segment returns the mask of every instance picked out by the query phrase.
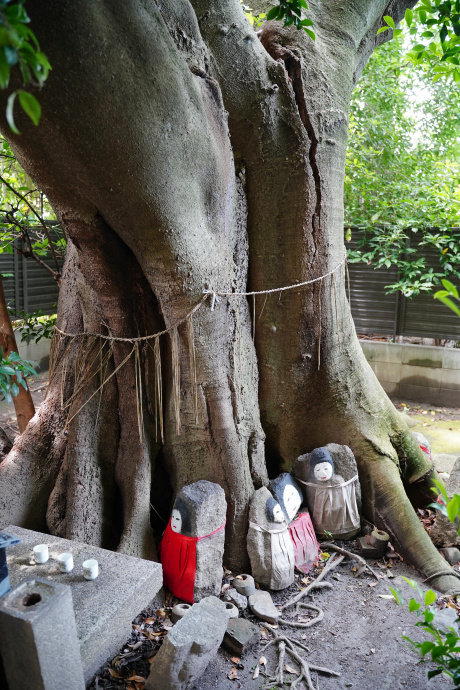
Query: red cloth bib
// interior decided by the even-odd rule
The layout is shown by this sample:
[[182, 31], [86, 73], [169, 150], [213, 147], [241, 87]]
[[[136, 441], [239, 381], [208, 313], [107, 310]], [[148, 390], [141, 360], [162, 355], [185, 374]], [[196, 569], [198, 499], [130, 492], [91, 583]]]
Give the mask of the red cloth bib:
[[190, 604], [194, 604], [194, 589], [196, 570], [196, 545], [198, 541], [211, 536], [215, 534], [225, 527], [225, 523], [211, 534], [200, 537], [191, 537], [175, 532], [171, 528], [171, 518], [165, 531], [160, 547], [160, 558], [163, 568], [163, 575], [164, 583], [176, 597]]
[[289, 526], [289, 532], [294, 548], [295, 566], [305, 574], [309, 572], [314, 562], [318, 560], [319, 554], [319, 547], [309, 513], [305, 512], [300, 514]]
[[429, 457], [432, 462], [432, 455], [431, 451], [428, 447], [424, 447], [426, 446], [420, 444], [420, 447], [422, 451], [426, 453]]

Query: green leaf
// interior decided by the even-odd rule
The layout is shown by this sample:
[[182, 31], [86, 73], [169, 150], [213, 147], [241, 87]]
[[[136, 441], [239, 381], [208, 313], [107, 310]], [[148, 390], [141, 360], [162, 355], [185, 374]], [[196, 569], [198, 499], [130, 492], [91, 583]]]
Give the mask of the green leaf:
[[314, 41], [316, 40], [316, 36], [314, 32], [311, 29], [304, 27], [304, 31], [308, 34], [310, 38]]
[[435, 592], [431, 590], [427, 590], [427, 591], [425, 595], [425, 605], [427, 606], [433, 604], [436, 600], [436, 596]]
[[10, 376], [15, 374], [15, 369], [7, 365], [0, 365], [0, 373], [10, 375]]
[[434, 670], [428, 671], [427, 675], [428, 679], [430, 679], [436, 676], [441, 674], [443, 672], [442, 669], [436, 669]]
[[23, 90], [18, 90], [19, 101], [21, 106], [24, 112], [29, 116], [33, 123], [37, 126], [39, 123], [41, 115], [41, 107], [37, 99], [32, 94], [28, 92]]
[[459, 511], [459, 499], [460, 497], [458, 495], [454, 495], [454, 497], [448, 502], [447, 506], [447, 510], [448, 518], [450, 522], [454, 522], [457, 515]]
[[15, 124], [13, 115], [13, 111], [14, 103], [17, 93], [15, 90], [8, 98], [7, 102], [6, 113], [6, 118], [12, 132], [19, 135], [20, 133]]
[[434, 647], [431, 651], [431, 658], [434, 660], [442, 656], [449, 650], [448, 646], [444, 645], [439, 645]]
[[432, 642], [427, 640], [421, 644], [420, 651], [423, 656], [424, 656], [434, 648], [435, 644], [435, 643]]
[[420, 603], [418, 602], [413, 598], [412, 598], [409, 603], [409, 611], [412, 612], [417, 610], [420, 609]]
[[460, 317], [460, 310], [457, 306], [452, 300], [447, 297], [443, 296], [438, 296], [437, 299], [438, 299], [447, 306], [455, 313]]
[[410, 27], [413, 21], [413, 12], [412, 10], [408, 8], [405, 12], [405, 20], [407, 24], [408, 27]]
[[450, 292], [450, 294], [451, 294], [458, 299], [459, 299], [459, 294], [457, 288], [451, 282], [446, 279], [442, 279], [441, 281], [446, 290]]
[[395, 24], [393, 18], [390, 16], [387, 15], [383, 17], [384, 21], [393, 29], [395, 29]]
[[281, 11], [280, 7], [278, 6], [274, 7], [267, 13], [267, 20], [272, 20], [276, 19]]
[[10, 66], [5, 52], [5, 48], [0, 50], [0, 87], [4, 89], [8, 86], [10, 73]]

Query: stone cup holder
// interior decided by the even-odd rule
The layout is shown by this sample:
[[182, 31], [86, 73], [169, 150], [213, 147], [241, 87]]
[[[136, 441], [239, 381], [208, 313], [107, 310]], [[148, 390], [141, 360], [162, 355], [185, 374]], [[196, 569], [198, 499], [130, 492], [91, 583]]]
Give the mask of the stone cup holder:
[[189, 604], [181, 603], [176, 605], [172, 608], [170, 617], [173, 624], [177, 623], [183, 617], [191, 610], [192, 606]]
[[237, 590], [237, 592], [247, 597], [250, 596], [256, 592], [254, 578], [250, 575], [246, 574], [242, 574], [234, 578], [232, 583], [233, 587]]

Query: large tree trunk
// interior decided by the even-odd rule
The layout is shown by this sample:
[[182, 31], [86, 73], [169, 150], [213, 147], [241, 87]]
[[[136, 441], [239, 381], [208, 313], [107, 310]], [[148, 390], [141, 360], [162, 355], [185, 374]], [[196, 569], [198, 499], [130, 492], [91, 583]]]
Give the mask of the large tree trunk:
[[[34, 28], [54, 68], [40, 96], [44, 118], [36, 131], [20, 120], [21, 137], [5, 132], [27, 170], [51, 200], [68, 234], [69, 246], [59, 308], [59, 328], [66, 333], [87, 333], [76, 338], [60, 335], [54, 353], [55, 367], [45, 408], [40, 413], [53, 462], [43, 469], [43, 448], [36, 448], [32, 429], [23, 436], [0, 469], [0, 520], [43, 526], [45, 517], [50, 531], [148, 556], [155, 554], [149, 521], [149, 501], [166, 518], [174, 491], [202, 477], [223, 485], [229, 503], [226, 562], [234, 568], [244, 566], [248, 501], [254, 489], [268, 482], [263, 441], [270, 475], [291, 466], [297, 455], [329, 442], [348, 443], [357, 457], [367, 517], [390, 531], [398, 546], [426, 576], [447, 568], [417, 520], [404, 489], [416, 486], [426, 493], [432, 470], [367, 365], [356, 337], [345, 292], [343, 225], [343, 182], [350, 94], [362, 67], [375, 46], [377, 29], [384, 13], [397, 17], [413, 1], [311, 2], [317, 40], [314, 44], [305, 34], [269, 22], [258, 40], [247, 22], [238, 0], [165, 0], [159, 10], [154, 3], [77, 1], [69, 5], [50, 0], [31, 13]], [[303, 288], [252, 298], [222, 295], [212, 310], [209, 296], [193, 314], [194, 354], [188, 313], [203, 299], [203, 289], [228, 293], [269, 290], [324, 276], [328, 276]], [[3, 498], [13, 482], [31, 483], [39, 465], [43, 474], [40, 488], [27, 488], [18, 504]], [[164, 444], [158, 431], [158, 348], [161, 342]], [[443, 590], [458, 590], [457, 579], [446, 575], [435, 583]], [[154, 357], [154, 340], [130, 341], [165, 329]], [[106, 340], [87, 334], [101, 334], [128, 340]], [[57, 428], [45, 427], [48, 416], [53, 416]]]

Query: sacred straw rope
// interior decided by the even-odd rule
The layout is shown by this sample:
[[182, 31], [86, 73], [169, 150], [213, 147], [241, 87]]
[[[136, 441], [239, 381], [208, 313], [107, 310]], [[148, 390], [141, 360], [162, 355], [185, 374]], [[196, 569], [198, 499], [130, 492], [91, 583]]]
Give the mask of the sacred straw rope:
[[[195, 423], [198, 423], [196, 361], [192, 318], [208, 298], [211, 298], [211, 310], [214, 310], [219, 297], [237, 297], [238, 345], [239, 369], [241, 373], [240, 297], [253, 297], [253, 319], [252, 338], [255, 342], [256, 295], [265, 295], [265, 299], [259, 318], [261, 317], [269, 294], [280, 293], [290, 290], [298, 289], [319, 281], [319, 323], [318, 368], [320, 368], [321, 328], [321, 303], [322, 283], [327, 277], [332, 276], [335, 296], [335, 304], [337, 327], [338, 321], [335, 278], [334, 273], [345, 263], [347, 273], [349, 298], [350, 292], [348, 269], [345, 252], [343, 259], [329, 272], [321, 276], [303, 282], [268, 290], [245, 292], [218, 292], [205, 289], [202, 299], [181, 319], [172, 326], [154, 334], [127, 338], [90, 332], [73, 334], [54, 327], [55, 335], [51, 347], [51, 378], [57, 368], [58, 350], [64, 338], [70, 338], [71, 342], [66, 345], [62, 354], [61, 362], [74, 339], [80, 338], [74, 365], [75, 388], [69, 399], [64, 402], [63, 383], [67, 370], [65, 364], [61, 384], [61, 408], [70, 408], [71, 404], [89, 381], [100, 372], [101, 376], [101, 384], [81, 407], [66, 421], [66, 427], [75, 417], [134, 354], [134, 363], [137, 413], [139, 430], [141, 441], [143, 436], [142, 379], [142, 370], [139, 343], [145, 341], [154, 340], [155, 379], [155, 427], [159, 421], [161, 440], [164, 444], [164, 428], [162, 388], [161, 355], [159, 341], [160, 336], [169, 334], [171, 339], [173, 382], [173, 393], [176, 433], [180, 434], [181, 425], [180, 416], [180, 360], [178, 327], [185, 323], [187, 327], [187, 333], [195, 415]], [[130, 352], [109, 376], [105, 378], [108, 362], [113, 353], [113, 342], [125, 342], [133, 345]], [[107, 353], [103, 356], [104, 342], [88, 367], [88, 348], [83, 339], [96, 338], [110, 343]], [[94, 362], [100, 358], [101, 364], [95, 372], [91, 372]], [[254, 369], [254, 360], [252, 366], [252, 376]]]

